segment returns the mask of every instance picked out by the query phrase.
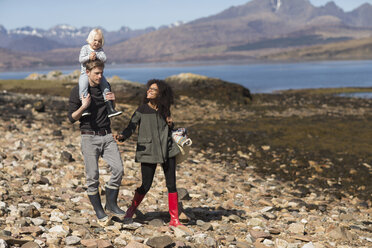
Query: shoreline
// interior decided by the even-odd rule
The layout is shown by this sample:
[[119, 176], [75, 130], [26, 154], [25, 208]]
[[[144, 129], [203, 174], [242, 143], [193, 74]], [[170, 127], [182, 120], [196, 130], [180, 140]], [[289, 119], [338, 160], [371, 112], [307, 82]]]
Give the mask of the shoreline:
[[[284, 61], [272, 60], [245, 59], [240, 60], [232, 59], [228, 59], [224, 60], [213, 60], [191, 61], [180, 61], [158, 62], [131, 63], [107, 63], [105, 67], [109, 69], [126, 68], [153, 68], [176, 67], [183, 67], [204, 66], [227, 65], [264, 65], [293, 64], [307, 64], [332, 63], [344, 63], [361, 61], [362, 62], [367, 61], [372, 62], [372, 59], [358, 59], [336, 60], [315, 60], [311, 61], [303, 60], [295, 61], [297, 60], [288, 60]], [[6, 70], [0, 69], [0, 73], [23, 72], [41, 71], [68, 70], [75, 70], [80, 68], [78, 63], [75, 65], [47, 66], [23, 68], [22, 70], [18, 69], [8, 69]]]
[[[372, 65], [372, 61], [356, 61], [326, 62], [322, 61], [317, 63], [311, 62], [288, 64], [279, 63], [277, 64], [255, 64], [233, 65], [223, 64], [219, 65], [199, 66], [188, 65], [188, 67], [180, 67], [179, 64], [165, 64], [162, 66], [156, 66], [156, 64], [145, 64], [138, 66], [121, 68], [123, 65], [116, 65], [112, 67], [106, 67], [105, 73], [106, 77], [116, 77], [113, 80], [120, 78], [128, 81], [139, 82], [143, 85], [149, 79], [155, 77], [160, 78], [164, 78], [186, 72], [194, 74], [206, 76], [212, 78], [219, 78], [225, 81], [239, 84], [247, 88], [253, 93], [274, 93], [281, 90], [319, 88], [363, 87], [372, 87], [372, 74], [369, 69]], [[0, 76], [1, 80], [20, 80], [34, 74], [35, 70], [27, 71], [0, 72]], [[76, 67], [53, 68], [42, 71], [36, 71], [37, 73], [47, 75], [52, 74], [52, 72], [60, 72], [65, 75], [74, 74], [76, 83], [79, 72]], [[51, 71], [51, 69], [59, 69], [68, 71]]]

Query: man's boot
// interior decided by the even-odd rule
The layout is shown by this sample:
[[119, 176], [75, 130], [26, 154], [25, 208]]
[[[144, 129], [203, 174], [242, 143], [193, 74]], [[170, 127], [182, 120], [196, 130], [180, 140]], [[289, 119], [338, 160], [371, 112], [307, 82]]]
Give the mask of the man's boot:
[[107, 109], [108, 113], [108, 117], [110, 118], [121, 114], [123, 113], [121, 111], [117, 111], [114, 109], [114, 105], [112, 100], [109, 100], [105, 102], [106, 104]]
[[133, 197], [131, 206], [130, 206], [126, 212], [124, 219], [129, 220], [127, 219], [132, 219], [133, 216], [136, 210], [142, 201], [145, 195], [142, 195], [137, 192], [137, 190], [136, 189], [135, 193], [134, 197]]
[[106, 210], [119, 217], [121, 217], [125, 215], [126, 213], [118, 207], [117, 202], [118, 195], [119, 191], [119, 189], [114, 189], [106, 187], [105, 186], [106, 194], [106, 201], [105, 210]]
[[180, 223], [178, 213], [178, 193], [176, 192], [172, 193], [168, 193], [169, 212], [170, 214], [171, 219], [169, 225], [169, 226], [173, 226], [175, 227], [180, 226], [184, 226]]
[[97, 192], [96, 194], [92, 195], [88, 194], [89, 199], [96, 213], [96, 215], [99, 221], [106, 221], [108, 218], [107, 214], [105, 213], [101, 203], [101, 199], [99, 193]]

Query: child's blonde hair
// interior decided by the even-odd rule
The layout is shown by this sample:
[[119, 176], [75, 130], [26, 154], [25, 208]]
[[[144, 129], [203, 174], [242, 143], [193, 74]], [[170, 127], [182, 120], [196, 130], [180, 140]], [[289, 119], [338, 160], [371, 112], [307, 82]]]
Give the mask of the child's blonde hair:
[[92, 32], [90, 32], [86, 41], [90, 44], [93, 42], [96, 35], [100, 35], [102, 39], [102, 47], [104, 44], [104, 37], [101, 29], [96, 28], [92, 30], [90, 31]]

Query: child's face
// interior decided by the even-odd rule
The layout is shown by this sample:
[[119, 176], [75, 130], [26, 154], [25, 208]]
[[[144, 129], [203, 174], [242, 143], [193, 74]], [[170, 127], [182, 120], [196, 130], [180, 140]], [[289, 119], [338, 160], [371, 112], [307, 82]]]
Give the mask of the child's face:
[[95, 50], [96, 50], [102, 47], [102, 36], [97, 34], [98, 35], [95, 35], [94, 39], [90, 44], [91, 48]]

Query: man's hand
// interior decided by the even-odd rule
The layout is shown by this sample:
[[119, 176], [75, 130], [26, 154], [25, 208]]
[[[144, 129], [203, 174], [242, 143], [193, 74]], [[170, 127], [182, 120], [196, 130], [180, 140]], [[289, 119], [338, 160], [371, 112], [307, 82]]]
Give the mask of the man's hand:
[[106, 100], [110, 100], [115, 101], [115, 94], [112, 92], [107, 92], [105, 96], [106, 96]]
[[87, 109], [89, 106], [91, 102], [91, 97], [89, 93], [88, 93], [86, 97], [85, 98], [83, 94], [81, 95], [82, 107], [85, 109]]

